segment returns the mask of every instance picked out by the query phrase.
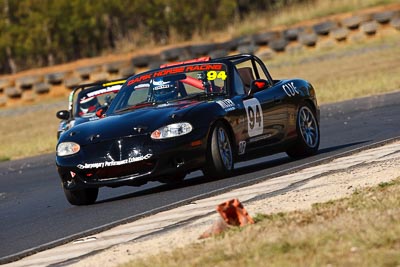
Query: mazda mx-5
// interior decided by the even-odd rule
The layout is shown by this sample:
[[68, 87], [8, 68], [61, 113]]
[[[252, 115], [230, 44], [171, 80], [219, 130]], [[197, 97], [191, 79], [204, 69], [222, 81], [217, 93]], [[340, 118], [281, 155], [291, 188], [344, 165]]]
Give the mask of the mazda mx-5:
[[138, 186], [151, 181], [159, 181], [165, 183], [175, 183], [181, 181], [190, 172], [201, 169], [205, 176], [214, 179], [230, 176], [234, 170], [234, 163], [237, 162], [284, 151], [292, 158], [306, 157], [316, 153], [320, 142], [319, 119], [319, 109], [314, 88], [309, 82], [301, 79], [273, 79], [263, 62], [254, 55], [241, 54], [215, 59], [206, 57], [182, 62], [165, 64], [159, 68], [138, 74], [127, 79], [107, 110], [99, 115], [103, 119], [93, 121], [75, 126], [61, 135], [56, 148], [56, 163], [67, 200], [74, 205], [85, 205], [94, 203], [97, 199], [99, 188], [104, 186], [113, 187], [128, 185]]

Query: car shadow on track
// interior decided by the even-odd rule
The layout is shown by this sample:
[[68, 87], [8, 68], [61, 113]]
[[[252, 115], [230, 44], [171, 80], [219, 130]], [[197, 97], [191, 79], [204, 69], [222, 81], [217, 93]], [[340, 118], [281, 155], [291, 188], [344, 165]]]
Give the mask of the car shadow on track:
[[[300, 162], [300, 164], [305, 164], [311, 161], [314, 161], [323, 158], [327, 155], [329, 156], [331, 152], [337, 151], [342, 149], [351, 147], [366, 143], [372, 141], [370, 140], [364, 141], [356, 142], [320, 149], [316, 155], [308, 158], [304, 158], [296, 160], [288, 157], [289, 156], [284, 156], [280, 158], [266, 161], [242, 167], [235, 169], [234, 176], [242, 175], [263, 170], [272, 168], [281, 165], [286, 164], [290, 164], [294, 166], [298, 166]], [[288, 166], [291, 167], [293, 166]]]
[[[276, 167], [286, 164], [290, 164], [289, 169], [300, 164], [305, 164], [310, 161], [321, 159], [321, 155], [326, 155], [330, 156], [332, 152], [366, 143], [370, 142], [372, 140], [367, 140], [365, 141], [355, 142], [341, 145], [324, 148], [319, 150], [318, 154], [310, 158], [294, 160], [286, 156], [281, 157], [276, 159], [270, 159], [266, 158], [266, 161], [249, 165], [242, 167], [236, 168], [231, 176], [219, 179], [218, 180], [230, 179], [238, 176], [253, 173], [259, 171]], [[163, 192], [180, 189], [207, 183], [212, 182], [217, 180], [211, 179], [203, 175], [184, 180], [180, 182], [172, 184], [161, 184], [158, 186], [143, 190], [132, 193], [125, 194], [120, 196], [106, 199], [96, 202], [96, 204], [104, 203], [121, 200], [138, 197]]]
[[318, 150], [318, 155], [324, 154], [335, 151], [345, 148], [346, 148], [359, 145], [362, 144], [369, 143], [367, 142], [371, 142], [374, 140], [366, 140], [362, 141], [356, 142], [340, 145], [326, 148]]

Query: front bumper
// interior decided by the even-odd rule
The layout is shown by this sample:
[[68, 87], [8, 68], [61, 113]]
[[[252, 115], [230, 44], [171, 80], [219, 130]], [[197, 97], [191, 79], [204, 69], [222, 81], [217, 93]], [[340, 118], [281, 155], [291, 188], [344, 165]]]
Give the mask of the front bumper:
[[97, 187], [106, 186], [115, 187], [125, 185], [140, 185], [150, 181], [156, 180], [180, 173], [186, 173], [192, 170], [201, 168], [204, 164], [206, 159], [207, 135], [207, 129], [198, 129], [185, 136], [163, 140], [153, 140], [147, 135], [143, 135], [120, 138], [120, 139], [95, 143], [80, 147], [81, 151], [75, 155], [64, 157], [56, 157], [56, 162], [58, 171], [63, 183], [66, 188], [89, 187]]

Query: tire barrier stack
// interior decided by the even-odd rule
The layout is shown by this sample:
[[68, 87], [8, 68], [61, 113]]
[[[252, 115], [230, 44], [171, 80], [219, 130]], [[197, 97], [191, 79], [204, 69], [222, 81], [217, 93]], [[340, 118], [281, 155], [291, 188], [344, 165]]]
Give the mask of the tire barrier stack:
[[280, 53], [297, 53], [305, 49], [332, 46], [337, 43], [358, 42], [363, 41], [367, 38], [376, 36], [380, 31], [384, 32], [388, 30], [400, 35], [400, 6], [399, 8], [374, 13], [358, 14], [338, 19], [332, 19], [305, 26], [292, 27], [282, 30], [273, 30], [236, 38], [218, 43], [207, 43], [168, 48], [157, 54], [140, 54], [128, 59], [114, 61], [101, 64], [85, 65], [67, 71], [43, 72], [43, 74], [27, 75], [23, 76], [19, 75], [0, 77], [0, 108], [31, 102], [38, 102], [46, 97], [65, 96], [77, 85], [84, 83], [109, 80], [129, 77], [134, 74], [149, 69], [156, 68], [165, 63], [190, 59], [208, 55], [214, 58], [239, 53], [246, 53], [255, 54], [263, 60], [267, 60]]

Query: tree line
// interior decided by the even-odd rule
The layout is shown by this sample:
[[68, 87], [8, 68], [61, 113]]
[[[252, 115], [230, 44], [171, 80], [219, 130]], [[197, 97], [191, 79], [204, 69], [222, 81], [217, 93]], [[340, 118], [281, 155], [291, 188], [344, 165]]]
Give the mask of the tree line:
[[265, 11], [304, 0], [187, 0], [183, 1], [177, 0], [1, 0], [0, 5], [0, 74], [13, 73], [26, 69], [64, 63], [86, 57], [98, 56], [107, 51], [118, 51], [118, 44], [125, 42], [143, 46], [150, 42], [154, 44], [166, 44], [170, 42], [171, 34], [177, 34], [183, 41], [191, 38], [193, 34], [204, 34], [210, 31], [223, 29], [235, 21], [239, 21], [252, 11]]

